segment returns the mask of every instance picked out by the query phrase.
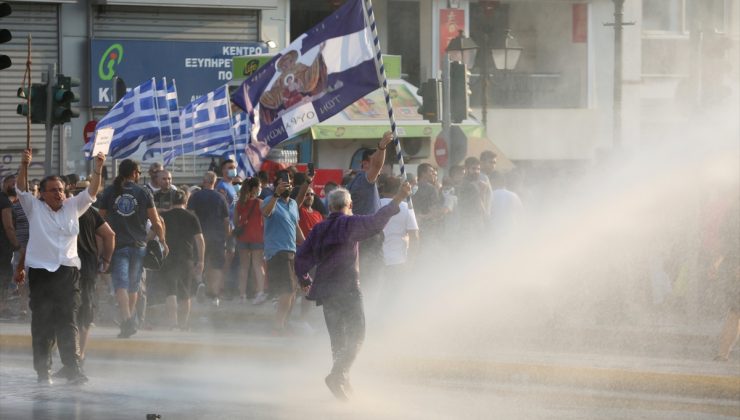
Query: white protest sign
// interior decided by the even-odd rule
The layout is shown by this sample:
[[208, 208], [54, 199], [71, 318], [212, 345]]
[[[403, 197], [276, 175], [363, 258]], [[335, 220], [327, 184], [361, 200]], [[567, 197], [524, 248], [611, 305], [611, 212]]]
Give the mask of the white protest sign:
[[108, 154], [113, 137], [114, 133], [114, 128], [110, 127], [107, 127], [96, 130], [95, 138], [93, 147], [92, 152], [92, 157], [97, 156], [98, 153], [101, 152], [106, 155]]

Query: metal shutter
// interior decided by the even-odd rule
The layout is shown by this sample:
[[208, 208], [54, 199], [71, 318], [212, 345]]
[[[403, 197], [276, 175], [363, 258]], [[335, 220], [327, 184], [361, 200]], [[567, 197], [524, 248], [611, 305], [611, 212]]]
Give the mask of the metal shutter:
[[93, 36], [97, 38], [130, 39], [185, 40], [212, 41], [257, 41], [259, 37], [259, 11], [235, 9], [228, 10], [214, 9], [157, 7], [103, 6], [98, 6], [93, 12]]
[[[21, 86], [25, 69], [27, 49], [27, 34], [32, 33], [32, 83], [41, 83], [41, 74], [47, 69], [46, 65], [58, 63], [58, 5], [9, 2], [12, 8], [12, 14], [2, 19], [2, 27], [10, 30], [14, 39], [0, 46], [2, 53], [11, 56], [12, 66], [0, 72], [0, 137], [0, 176], [17, 171], [20, 160], [20, 151], [25, 148], [26, 130], [26, 119], [16, 113], [17, 105], [24, 101], [17, 97], [17, 90]], [[44, 125], [32, 124], [31, 129], [32, 134], [31, 143], [35, 153], [32, 166], [29, 172], [29, 179], [39, 178], [44, 175], [43, 167], [45, 150], [45, 132]], [[59, 128], [54, 128], [53, 143], [52, 172], [57, 173], [59, 168]]]

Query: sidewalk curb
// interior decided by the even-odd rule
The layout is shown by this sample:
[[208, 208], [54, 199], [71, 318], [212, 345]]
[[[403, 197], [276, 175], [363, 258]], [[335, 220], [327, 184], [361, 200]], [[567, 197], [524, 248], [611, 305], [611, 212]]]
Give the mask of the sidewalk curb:
[[[684, 373], [657, 372], [624, 368], [606, 368], [586, 366], [567, 366], [553, 364], [419, 358], [415, 357], [399, 357], [378, 368], [425, 380], [458, 380], [478, 382], [494, 381], [523, 384], [539, 384], [595, 388], [612, 391], [645, 392], [706, 398], [738, 400], [740, 396], [740, 376]], [[295, 358], [295, 353], [290, 348], [243, 344], [159, 341], [146, 337], [139, 339], [118, 339], [110, 337], [96, 337], [89, 342], [89, 351], [99, 357], [139, 359], [146, 358], [176, 360], [216, 355], [221, 358], [253, 356], [272, 361], [289, 360]], [[31, 339], [30, 335], [15, 334], [0, 334], [0, 353], [31, 352]]]

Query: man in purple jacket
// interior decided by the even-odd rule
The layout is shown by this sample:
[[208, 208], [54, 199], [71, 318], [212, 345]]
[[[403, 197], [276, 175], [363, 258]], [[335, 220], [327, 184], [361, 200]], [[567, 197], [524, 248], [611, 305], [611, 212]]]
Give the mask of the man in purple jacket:
[[[365, 318], [359, 280], [358, 242], [381, 232], [392, 216], [399, 212], [399, 204], [410, 195], [411, 189], [409, 183], [404, 183], [389, 204], [381, 208], [373, 215], [352, 215], [352, 202], [350, 193], [345, 189], [339, 188], [331, 192], [328, 198], [330, 214], [325, 221], [315, 226], [303, 244], [298, 248], [295, 262], [296, 272], [303, 287], [311, 287], [306, 298], [316, 301], [319, 306], [323, 305], [325, 319], [330, 338], [333, 360], [333, 366], [331, 372], [324, 380], [334, 396], [341, 400], [347, 400], [352, 391], [348, 376], [349, 371], [363, 343], [365, 334]], [[316, 265], [315, 280], [311, 280], [307, 273]]]

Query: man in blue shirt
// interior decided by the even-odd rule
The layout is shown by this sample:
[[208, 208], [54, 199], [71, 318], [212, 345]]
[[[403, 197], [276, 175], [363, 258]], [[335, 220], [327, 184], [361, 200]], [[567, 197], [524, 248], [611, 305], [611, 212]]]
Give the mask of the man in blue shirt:
[[[390, 131], [385, 133], [376, 150], [367, 150], [363, 153], [361, 170], [347, 186], [352, 198], [353, 208], [353, 214], [360, 215], [373, 215], [380, 207], [380, 197], [376, 182], [384, 163], [387, 147], [393, 140], [393, 135]], [[359, 261], [360, 267], [367, 284], [375, 284], [380, 271], [378, 267], [382, 267], [382, 237], [378, 234], [361, 241], [359, 247]]]
[[[224, 196], [228, 205], [229, 219], [231, 223], [238, 198], [238, 194], [242, 180], [237, 173], [237, 166], [234, 160], [230, 159], [225, 159], [220, 166], [221, 177], [218, 181], [215, 187], [216, 191]], [[228, 275], [231, 271], [231, 266], [236, 250], [236, 238], [229, 235], [226, 239], [225, 250], [225, 258], [223, 266], [223, 272], [227, 274], [228, 282], [227, 288], [232, 291], [235, 287], [236, 283], [232, 277]], [[233, 230], [234, 226], [231, 224], [229, 229]]]
[[286, 332], [287, 322], [296, 296], [297, 284], [294, 266], [296, 242], [303, 243], [303, 236], [298, 225], [299, 214], [297, 202], [289, 197], [292, 186], [288, 171], [279, 171], [275, 183], [275, 193], [262, 203], [261, 210], [264, 217], [264, 255], [267, 262], [267, 275], [270, 283], [270, 292], [278, 297], [278, 301], [275, 327], [277, 334]]

